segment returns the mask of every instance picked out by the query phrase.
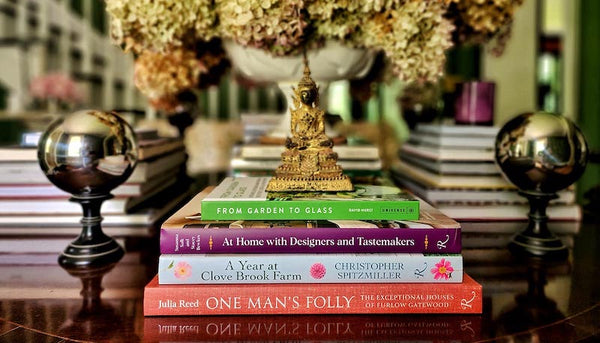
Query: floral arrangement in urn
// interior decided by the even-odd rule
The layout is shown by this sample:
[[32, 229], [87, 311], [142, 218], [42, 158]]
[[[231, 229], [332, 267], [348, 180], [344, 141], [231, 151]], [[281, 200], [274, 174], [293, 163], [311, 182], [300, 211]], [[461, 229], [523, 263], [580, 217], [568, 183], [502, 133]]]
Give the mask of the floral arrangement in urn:
[[436, 81], [442, 74], [445, 61], [445, 51], [455, 43], [473, 42], [480, 43], [500, 36], [507, 38], [515, 9], [523, 0], [321, 0], [141, 0], [137, 1], [117, 0], [106, 0], [106, 9], [110, 15], [110, 30], [113, 40], [125, 50], [139, 55], [136, 71], [136, 83], [142, 92], [151, 98], [154, 104], [169, 107], [176, 103], [176, 93], [191, 88], [224, 71], [222, 60], [227, 57], [219, 45], [221, 40], [232, 40], [244, 46], [262, 49], [276, 56], [296, 55], [306, 49], [318, 48], [329, 40], [337, 40], [350, 47], [370, 49], [385, 55], [387, 68], [400, 79], [406, 82]]

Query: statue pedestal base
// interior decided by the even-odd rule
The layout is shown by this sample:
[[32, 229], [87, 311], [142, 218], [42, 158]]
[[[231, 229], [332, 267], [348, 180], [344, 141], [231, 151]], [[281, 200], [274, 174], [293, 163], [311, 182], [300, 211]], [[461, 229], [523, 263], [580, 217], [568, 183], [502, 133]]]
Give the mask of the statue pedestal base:
[[287, 191], [320, 191], [324, 192], [331, 191], [353, 191], [353, 186], [349, 177], [343, 175], [332, 179], [330, 178], [322, 179], [316, 176], [303, 178], [273, 177], [269, 183], [267, 189], [279, 190], [284, 189]]

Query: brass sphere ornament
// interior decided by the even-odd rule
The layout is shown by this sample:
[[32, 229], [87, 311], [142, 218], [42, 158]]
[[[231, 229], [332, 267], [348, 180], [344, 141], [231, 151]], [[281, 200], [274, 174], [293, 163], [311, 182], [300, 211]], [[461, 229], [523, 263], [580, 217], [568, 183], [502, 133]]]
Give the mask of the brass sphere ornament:
[[102, 218], [100, 212], [102, 202], [113, 197], [109, 192], [126, 181], [135, 167], [137, 159], [137, 146], [134, 131], [128, 123], [115, 113], [92, 110], [82, 110], [70, 114], [56, 120], [43, 133], [38, 144], [38, 159], [41, 169], [49, 180], [59, 188], [72, 194], [70, 201], [81, 203], [83, 209], [82, 232], [64, 251], [59, 258], [59, 264], [65, 267], [80, 267], [99, 266], [117, 262], [124, 254], [123, 248], [113, 239], [104, 234], [101, 227]]
[[567, 257], [568, 250], [561, 240], [552, 234], [548, 227], [548, 219], [546, 211], [549, 201], [557, 197], [556, 192], [569, 186], [581, 177], [587, 164], [588, 148], [585, 138], [579, 128], [567, 118], [558, 114], [536, 112], [521, 114], [507, 122], [497, 134], [495, 146], [495, 159], [505, 177], [520, 189], [520, 194], [527, 198], [530, 206], [529, 221], [527, 228], [513, 237], [508, 248], [517, 255], [561, 260]]

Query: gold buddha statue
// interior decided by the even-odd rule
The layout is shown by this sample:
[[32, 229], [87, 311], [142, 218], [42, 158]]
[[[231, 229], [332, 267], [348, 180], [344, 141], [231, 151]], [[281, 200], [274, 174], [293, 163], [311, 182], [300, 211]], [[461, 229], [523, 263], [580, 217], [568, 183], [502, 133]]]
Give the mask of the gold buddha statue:
[[267, 191], [351, 191], [353, 187], [349, 177], [344, 175], [342, 169], [337, 163], [337, 154], [332, 150], [333, 142], [325, 133], [325, 112], [318, 107], [319, 98], [318, 87], [310, 75], [310, 70], [305, 57], [304, 77], [300, 80], [297, 88], [293, 89], [293, 109], [291, 109], [291, 137], [286, 138], [286, 148], [282, 155], [282, 164], [276, 169], [275, 174], [267, 186]]

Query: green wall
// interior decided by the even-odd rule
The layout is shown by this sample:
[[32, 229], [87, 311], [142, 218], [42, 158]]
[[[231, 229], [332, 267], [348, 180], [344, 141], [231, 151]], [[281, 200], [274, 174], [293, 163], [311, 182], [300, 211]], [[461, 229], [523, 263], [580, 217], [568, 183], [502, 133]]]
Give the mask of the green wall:
[[[590, 150], [600, 152], [600, 37], [600, 21], [598, 17], [600, 14], [600, 1], [596, 0], [581, 0], [580, 17], [580, 49], [579, 53], [580, 59], [579, 81], [580, 79], [579, 92], [579, 126], [586, 137]], [[589, 163], [584, 174], [579, 183], [579, 190], [578, 199], [581, 201], [584, 192], [600, 183], [600, 165], [597, 163]]]

